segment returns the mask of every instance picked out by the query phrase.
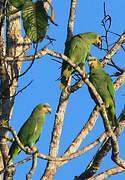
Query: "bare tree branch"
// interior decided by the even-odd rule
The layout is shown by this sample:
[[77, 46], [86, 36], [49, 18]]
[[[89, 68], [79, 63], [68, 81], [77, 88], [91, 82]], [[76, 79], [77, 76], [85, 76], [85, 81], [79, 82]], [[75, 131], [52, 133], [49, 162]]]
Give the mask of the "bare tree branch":
[[26, 176], [26, 178], [27, 180], [31, 180], [31, 178], [33, 175], [37, 166], [37, 152], [34, 151], [36, 151], [35, 147], [36, 148], [35, 146], [33, 151], [36, 152], [31, 156], [33, 156], [32, 161], [32, 166], [29, 172]]
[[107, 53], [102, 62], [103, 64], [103, 66], [105, 66], [114, 54], [119, 50], [123, 43], [125, 43], [125, 32], [124, 32], [117, 42], [115, 44], [108, 53], [108, 55]]
[[[50, 156], [55, 157], [58, 155], [59, 147], [59, 143], [62, 130], [64, 117], [66, 109], [68, 102], [69, 93], [67, 91], [63, 91], [61, 94], [58, 107], [56, 114], [54, 126], [50, 147]], [[67, 45], [68, 43], [71, 38], [73, 33], [74, 21], [76, 9], [77, 0], [72, 0], [71, 3], [70, 13], [68, 26], [67, 35], [66, 45], [65, 49], [66, 51]], [[50, 180], [54, 178], [53, 177], [56, 171], [56, 163], [54, 162], [48, 162], [46, 169], [42, 178], [41, 179], [43, 180], [47, 178], [47, 176]]]
[[[101, 173], [94, 177], [90, 178], [87, 179], [89, 180], [103, 180], [114, 175], [125, 171], [125, 169], [119, 166], [116, 166], [116, 167], [109, 169], [104, 172]], [[77, 180], [77, 179], [76, 178], [76, 180]], [[79, 180], [80, 180], [80, 179], [79, 178]]]

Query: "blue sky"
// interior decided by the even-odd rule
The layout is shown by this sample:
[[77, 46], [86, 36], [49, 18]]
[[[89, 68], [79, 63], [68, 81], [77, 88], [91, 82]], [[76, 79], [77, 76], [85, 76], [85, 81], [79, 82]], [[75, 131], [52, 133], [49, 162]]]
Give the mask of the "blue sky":
[[[11, 124], [16, 130], [18, 132], [20, 128], [30, 115], [31, 112], [36, 105], [43, 102], [48, 102], [52, 108], [52, 114], [46, 115], [46, 122], [43, 129], [43, 132], [37, 145], [41, 153], [48, 155], [49, 149], [49, 145], [55, 117], [61, 91], [59, 88], [59, 81], [56, 81], [60, 75], [60, 64], [52, 60], [51, 56], [46, 56], [41, 59], [36, 61], [28, 73], [19, 79], [18, 87], [17, 91], [28, 84], [33, 79], [33, 83], [28, 88], [16, 97]], [[79, 132], [88, 119], [91, 112], [95, 105], [89, 94], [87, 86], [85, 85], [79, 90], [71, 95], [66, 112], [60, 145], [59, 155], [61, 155], [67, 148]], [[78, 0], [74, 28], [74, 35], [79, 33], [90, 32], [97, 32], [104, 36], [104, 29], [101, 24], [103, 17], [103, 0], [93, 0], [82, 1]], [[64, 52], [66, 38], [67, 36], [67, 28], [70, 6], [70, 1], [64, 0], [63, 1], [53, 0], [52, 4], [55, 11], [55, 20], [58, 25], [57, 27], [50, 23], [47, 33], [50, 37], [57, 40], [47, 47], [50, 49], [60, 53]], [[53, 180], [62, 180], [66, 179], [71, 180], [76, 176], [81, 174], [85, 169], [95, 153], [99, 146], [81, 156], [70, 161], [58, 170]], [[123, 0], [115, 1], [111, 0], [106, 1], [106, 8], [107, 12], [112, 18], [111, 31], [122, 34], [125, 29], [124, 11], [125, 1]], [[104, 132], [104, 128], [101, 116], [99, 116], [95, 126], [91, 132], [79, 147], [82, 148], [99, 137]], [[123, 85], [117, 93], [116, 91], [116, 116], [118, 117], [122, 110], [125, 104], [125, 95], [125, 86]], [[16, 168], [16, 174], [13, 179], [25, 179], [25, 175], [30, 169], [31, 165], [31, 161]], [[33, 180], [40, 179], [44, 171], [47, 161], [39, 159], [38, 162], [38, 166], [35, 173], [32, 178]], [[124, 60], [125, 56], [124, 52], [121, 48], [113, 58], [117, 65], [123, 68], [125, 68]], [[99, 171], [101, 172], [116, 165], [111, 159], [111, 152], [105, 158]], [[118, 140], [120, 148], [120, 156], [125, 160], [124, 141], [125, 133], [123, 132]], [[101, 59], [105, 56], [105, 52], [100, 50], [93, 46], [92, 48], [91, 54]], [[21, 160], [28, 156], [22, 151], [19, 156], [15, 158], [14, 162]], [[125, 176], [125, 172], [109, 178], [114, 180], [119, 178], [124, 180]], [[113, 42], [117, 41], [119, 37], [109, 34], [109, 39]], [[22, 72], [29, 66], [29, 62], [24, 62], [22, 68]], [[107, 67], [104, 69], [111, 75], [115, 70]], [[46, 39], [43, 43], [38, 46], [40, 50], [46, 43]], [[32, 46], [28, 54], [32, 54], [34, 50]], [[88, 66], [86, 62], [86, 72], [88, 72]], [[116, 77], [112, 79], [115, 81]]]

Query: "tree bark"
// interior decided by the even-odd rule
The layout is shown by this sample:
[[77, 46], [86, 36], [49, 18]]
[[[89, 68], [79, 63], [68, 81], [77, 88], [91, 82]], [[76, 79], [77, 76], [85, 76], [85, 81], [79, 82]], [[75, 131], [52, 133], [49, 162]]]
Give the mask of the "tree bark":
[[[25, 39], [23, 39], [22, 34], [21, 27], [21, 23], [20, 12], [19, 12], [15, 14], [8, 17], [7, 16], [6, 27], [6, 50], [5, 54], [2, 54], [1, 57], [10, 56], [8, 57], [13, 57], [13, 61], [9, 61], [2, 60], [1, 63], [1, 101], [0, 108], [1, 112], [0, 117], [1, 124], [0, 133], [1, 140], [0, 153], [2, 155], [0, 158], [1, 159], [0, 164], [0, 170], [4, 169], [2, 168], [4, 167], [5, 168], [8, 157], [9, 148], [8, 141], [5, 137], [9, 136], [8, 135], [8, 130], [3, 126], [8, 126], [12, 115], [15, 96], [18, 80], [20, 73], [22, 62], [16, 61], [14, 61], [15, 56], [16, 57], [20, 57], [25, 55], [27, 51], [24, 50], [29, 49], [29, 45], [25, 45]], [[15, 8], [7, 4], [7, 8], [6, 6], [8, 12], [12, 11]], [[5, 173], [4, 178], [5, 179], [13, 179], [13, 176], [9, 177], [7, 173]], [[4, 31], [3, 33], [3, 42], [4, 40]], [[1, 178], [2, 180], [2, 175]]]

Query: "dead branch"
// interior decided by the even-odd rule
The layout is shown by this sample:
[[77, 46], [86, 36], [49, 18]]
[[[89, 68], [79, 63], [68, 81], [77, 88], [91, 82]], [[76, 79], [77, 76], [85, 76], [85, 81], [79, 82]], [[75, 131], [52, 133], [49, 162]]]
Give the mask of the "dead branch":
[[123, 72], [115, 82], [114, 85], [115, 91], [117, 91], [125, 82], [125, 72]]
[[[111, 22], [111, 16], [109, 15], [107, 15], [106, 10], [106, 5], [104, 1], [104, 17], [102, 21], [102, 25], [103, 25], [105, 32], [105, 37], [104, 35], [105, 39], [106, 45], [107, 46], [105, 50], [107, 52], [109, 52], [109, 46], [108, 39], [108, 35], [111, 25], [112, 20]], [[107, 24], [108, 24], [108, 25], [107, 26]]]
[[31, 156], [33, 157], [32, 160], [32, 166], [29, 172], [26, 176], [26, 180], [31, 180], [31, 178], [33, 175], [37, 166], [37, 152], [35, 151], [37, 151], [36, 147], [33, 147], [34, 150], [32, 151], [36, 152]]
[[[99, 174], [93, 177], [89, 178], [86, 179], [88, 180], [103, 180], [112, 176], [116, 174], [121, 173], [125, 171], [125, 169], [119, 166], [116, 166], [116, 167], [106, 170], [106, 171]], [[81, 177], [75, 177], [75, 179], [73, 180], [83, 180], [83, 178]]]
[[124, 32], [119, 39], [111, 49], [110, 51], [109, 49], [109, 51], [103, 59], [102, 64], [103, 62], [103, 66], [105, 66], [114, 54], [117, 54], [115, 53], [119, 50], [123, 43], [125, 43], [125, 32]]

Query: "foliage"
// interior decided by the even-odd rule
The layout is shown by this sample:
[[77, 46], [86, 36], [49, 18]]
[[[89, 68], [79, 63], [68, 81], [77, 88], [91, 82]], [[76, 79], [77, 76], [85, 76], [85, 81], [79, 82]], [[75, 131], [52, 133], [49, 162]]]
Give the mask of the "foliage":
[[34, 4], [31, 0], [27, 0], [24, 4], [22, 10], [22, 15], [24, 28], [26, 32], [27, 35], [33, 43], [40, 42], [42, 41], [45, 36], [47, 30], [48, 24], [48, 16], [43, 6], [43, 2], [42, 1], [38, 1], [35, 3]]
[[[44, 7], [43, 2], [42, 0], [40, 1], [35, 2], [35, 3], [30, 0], [10, 0], [10, 3], [15, 7], [22, 11], [22, 13], [23, 25], [26, 33], [30, 40], [34, 43], [42, 42], [42, 41], [46, 34], [48, 25], [48, 15]], [[14, 12], [15, 14], [15, 11]]]
[[23, 8], [22, 7], [27, 0], [9, 0], [10, 3], [15, 7], [21, 9], [19, 8]]

